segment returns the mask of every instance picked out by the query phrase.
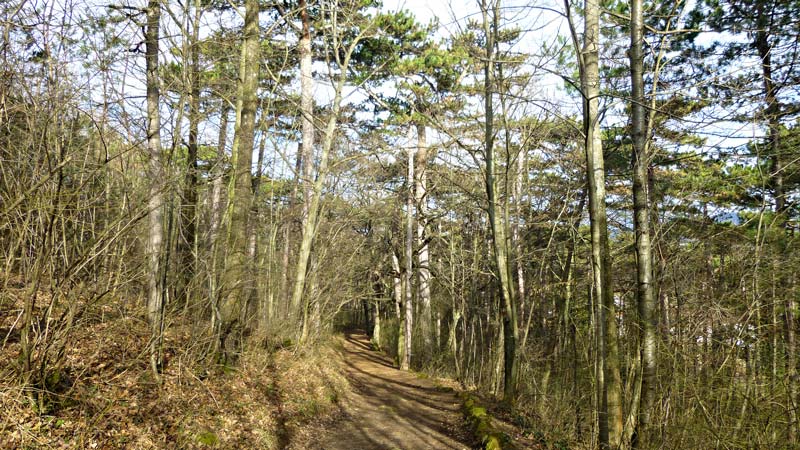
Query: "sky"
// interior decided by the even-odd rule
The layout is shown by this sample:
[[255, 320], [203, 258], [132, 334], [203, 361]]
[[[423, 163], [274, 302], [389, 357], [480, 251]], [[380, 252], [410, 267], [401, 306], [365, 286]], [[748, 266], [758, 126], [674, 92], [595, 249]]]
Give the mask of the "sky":
[[[504, 0], [502, 4], [504, 11], [504, 19], [518, 26], [525, 31], [518, 44], [518, 49], [534, 54], [538, 52], [542, 46], [553, 42], [557, 35], [568, 36], [565, 20], [553, 11], [563, 11], [563, 3], [549, 0]], [[437, 17], [441, 26], [439, 36], [444, 37], [454, 33], [470, 17], [480, 16], [478, 0], [384, 0], [384, 10], [390, 11], [404, 9], [411, 11], [423, 23]], [[764, 132], [756, 124], [744, 125], [732, 122], [706, 123], [699, 132], [703, 133], [707, 139], [707, 148], [721, 148], [741, 146]], [[556, 75], [546, 75], [536, 83], [537, 92], [532, 93], [532, 97], [540, 97], [569, 108], [576, 108], [580, 106], [567, 96], [563, 89], [564, 82]], [[717, 33], [702, 33], [698, 42], [705, 44], [715, 41], [725, 41], [733, 38]], [[695, 1], [691, 0], [685, 6], [685, 11], [693, 10]]]
[[[515, 25], [523, 30], [523, 34], [516, 45], [518, 50], [533, 54], [540, 52], [543, 46], [554, 41], [559, 34], [566, 35], [567, 31], [565, 21], [556, 11], [563, 11], [563, 2], [556, 0], [503, 0], [503, 18], [505, 23]], [[456, 33], [461, 29], [469, 18], [480, 19], [480, 11], [477, 0], [383, 0], [385, 11], [407, 10], [413, 13], [419, 22], [426, 23], [435, 17], [441, 25], [437, 37], [444, 38]], [[564, 83], [558, 76], [542, 74], [527, 90], [525, 97], [535, 101], [527, 106], [524, 114], [540, 114], [546, 109], [559, 109], [577, 115], [579, 106], [576, 98], [567, 96], [563, 89]], [[317, 101], [323, 104], [327, 102], [326, 87], [320, 82], [317, 87]], [[364, 95], [349, 89], [350, 94], [345, 101], [358, 102]], [[758, 131], [747, 129], [737, 131], [741, 135], [751, 136]], [[209, 134], [208, 138], [211, 142], [217, 136], [212, 127], [207, 130]], [[143, 58], [132, 58], [134, 65], [143, 65]], [[718, 137], [716, 144], [726, 140], [731, 143], [730, 138]], [[729, 126], [723, 126], [720, 134], [725, 135]]]
[[[533, 55], [540, 54], [545, 46], [551, 47], [558, 36], [566, 33], [566, 20], [557, 12], [563, 10], [563, 3], [555, 0], [503, 0], [501, 5], [502, 11], [501, 27], [518, 27], [523, 33], [511, 49]], [[414, 14], [419, 22], [426, 23], [433, 19], [437, 19], [439, 24], [438, 38], [443, 39], [458, 33], [464, 27], [469, 19], [481, 20], [481, 13], [478, 0], [383, 0], [383, 10], [388, 11], [407, 10]], [[526, 89], [526, 97], [536, 100], [523, 106], [518, 115], [536, 116], [545, 114], [545, 110], [552, 109], [569, 110], [570, 115], [577, 112], [580, 105], [576, 99], [568, 96], [564, 89], [564, 81], [558, 76], [538, 69], [536, 78]], [[545, 65], [554, 70], [553, 61], [532, 59], [539, 64]]]
[[423, 22], [427, 22], [434, 17], [439, 19], [441, 23], [450, 22], [453, 15], [451, 12], [451, 4], [459, 11], [463, 12], [472, 9], [477, 9], [475, 1], [465, 0], [440, 1], [438, 0], [384, 0], [384, 9], [388, 11], [395, 11], [405, 9], [413, 12], [419, 21]]

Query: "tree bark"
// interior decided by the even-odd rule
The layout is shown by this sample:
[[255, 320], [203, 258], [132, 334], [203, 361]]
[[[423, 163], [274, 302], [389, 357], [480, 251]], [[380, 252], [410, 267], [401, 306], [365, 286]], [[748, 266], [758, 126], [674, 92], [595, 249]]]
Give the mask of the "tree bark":
[[[307, 314], [307, 307], [301, 311], [304, 290], [306, 282], [305, 278], [314, 234], [310, 231], [315, 229], [316, 224], [310, 222], [312, 218], [313, 173], [314, 161], [313, 157], [315, 132], [313, 120], [314, 116], [312, 57], [309, 19], [306, 0], [300, 0], [299, 4], [302, 27], [298, 48], [300, 59], [301, 102], [300, 106], [301, 112], [302, 131], [298, 178], [302, 187], [303, 197], [301, 225], [303, 232], [294, 289], [291, 300], [292, 315], [300, 319], [302, 330], [301, 340], [304, 340], [308, 333]], [[300, 265], [305, 266], [302, 275], [299, 269]]]
[[[341, 109], [343, 94], [352, 55], [361, 38], [361, 35], [355, 39], [345, 48], [340, 48], [335, 52], [336, 62], [340, 71], [333, 88], [334, 95], [324, 133], [317, 173], [313, 183], [309, 198], [307, 219], [303, 226], [295, 273], [295, 280], [290, 303], [293, 306], [303, 305], [303, 313], [301, 336], [301, 342], [305, 341], [309, 333], [309, 317], [310, 297], [304, 298], [307, 274], [313, 242], [316, 236], [323, 188], [327, 180], [329, 158], [334, 144], [337, 131], [336, 127]], [[332, 30], [336, 29], [337, 23], [332, 23]]]
[[417, 137], [416, 171], [415, 186], [415, 198], [417, 209], [417, 232], [416, 237], [418, 252], [418, 265], [417, 269], [418, 287], [417, 295], [420, 312], [418, 319], [420, 323], [420, 330], [426, 350], [432, 350], [432, 325], [431, 299], [430, 278], [431, 280], [429, 250], [426, 233], [427, 225], [427, 170], [428, 150], [425, 125], [421, 123], [416, 123]]
[[303, 220], [307, 221], [313, 180], [313, 155], [315, 135], [314, 118], [314, 101], [313, 97], [314, 83], [312, 69], [312, 56], [310, 24], [306, 0], [299, 0], [299, 6], [302, 25], [301, 34], [298, 46], [300, 58], [300, 69], [301, 101], [300, 105], [302, 126], [301, 148], [302, 182], [304, 199], [303, 208]]
[[252, 278], [250, 271], [251, 262], [248, 253], [248, 225], [252, 200], [252, 176], [251, 171], [254, 142], [258, 82], [260, 62], [259, 31], [258, 17], [259, 13], [259, 0], [246, 0], [245, 5], [244, 37], [242, 43], [237, 101], [237, 109], [232, 156], [232, 173], [228, 188], [228, 204], [227, 255], [222, 285], [224, 292], [220, 305], [221, 320], [219, 334], [220, 354], [223, 364], [233, 360], [238, 343], [241, 325], [240, 318], [251, 292]]
[[[264, 170], [264, 162], [266, 146], [266, 138], [262, 135], [259, 145], [257, 154], [255, 175], [251, 182], [252, 198], [250, 216], [248, 227], [248, 256], [253, 268], [253, 283], [251, 295], [247, 300], [247, 306], [243, 310], [242, 320], [246, 327], [250, 327], [251, 319], [259, 316], [259, 312], [263, 312], [266, 307], [267, 298], [264, 291], [263, 267], [262, 262], [262, 242], [259, 238], [261, 230], [258, 226], [260, 213], [259, 209], [261, 184]], [[266, 133], [266, 114], [262, 111], [258, 126], [262, 133]]]
[[631, 0], [630, 49], [629, 48], [632, 94], [631, 103], [633, 186], [634, 225], [637, 269], [637, 293], [640, 336], [639, 348], [642, 367], [640, 403], [638, 407], [638, 422], [634, 428], [631, 444], [635, 448], [639, 448], [642, 443], [642, 436], [648, 429], [655, 400], [656, 376], [656, 333], [657, 327], [655, 314], [656, 304], [653, 286], [653, 276], [650, 213], [648, 187], [649, 148], [646, 133], [646, 120], [643, 71], [644, 67], [643, 12], [642, 0]]
[[406, 267], [405, 280], [406, 286], [404, 300], [404, 309], [405, 315], [404, 319], [405, 333], [405, 349], [401, 365], [401, 370], [409, 370], [410, 368], [412, 354], [413, 308], [412, 296], [413, 266], [413, 242], [414, 236], [413, 231], [414, 199], [414, 148], [408, 148], [408, 167], [407, 182], [408, 188], [406, 209], [405, 258]]
[[209, 263], [209, 294], [211, 305], [211, 328], [215, 330], [219, 322], [219, 308], [220, 290], [219, 286], [220, 252], [220, 231], [222, 224], [223, 207], [222, 197], [225, 170], [224, 166], [230, 108], [227, 102], [223, 101], [220, 112], [220, 127], [218, 136], [217, 155], [213, 170], [213, 177], [210, 200], [211, 210], [208, 239], [208, 244], [210, 248], [211, 259]]
[[403, 281], [399, 255], [392, 245], [392, 262], [393, 284], [393, 292], [395, 311], [395, 316], [397, 320], [398, 341], [396, 349], [397, 353], [397, 359], [398, 365], [401, 365], [405, 358], [405, 339], [404, 316], [403, 303], [404, 305], [403, 294]]
[[616, 315], [612, 285], [605, 198], [604, 163], [600, 130], [599, 99], [600, 91], [599, 74], [600, 6], [597, 0], [586, 0], [584, 8], [584, 42], [581, 54], [582, 61], [581, 82], [583, 93], [583, 124], [587, 165], [592, 252], [592, 269], [594, 281], [594, 295], [599, 308], [598, 325], [599, 354], [604, 376], [597, 384], [601, 403], [599, 413], [600, 447], [615, 449], [620, 448], [623, 430], [623, 422]]
[[400, 312], [403, 300], [402, 284], [400, 262], [397, 254], [392, 248], [392, 272], [393, 294], [393, 301], [394, 299], [396, 317], [398, 320], [402, 317]]
[[519, 331], [510, 264], [506, 229], [507, 225], [502, 219], [505, 214], [498, 214], [497, 207], [494, 158], [494, 149], [493, 98], [494, 88], [493, 75], [495, 62], [494, 51], [498, 27], [500, 1], [498, 0], [492, 5], [492, 21], [489, 20], [489, 9], [486, 0], [482, 0], [481, 6], [483, 17], [484, 33], [486, 37], [484, 72], [484, 91], [485, 123], [484, 138], [486, 169], [485, 182], [488, 204], [488, 212], [492, 238], [495, 270], [500, 285], [502, 304], [503, 352], [504, 356], [504, 376], [503, 397], [506, 402], [513, 403], [516, 396], [517, 365], [516, 350]]
[[[524, 264], [522, 259], [523, 253], [523, 245], [521, 237], [522, 217], [523, 213], [522, 202], [524, 182], [527, 178], [526, 165], [526, 150], [522, 148], [519, 152], [517, 167], [514, 184], [514, 196], [516, 217], [512, 225], [512, 240], [515, 256], [515, 261], [517, 300], [521, 316], [520, 321], [525, 324], [524, 310], [527, 293], [526, 289]], [[532, 308], [529, 314], [533, 314]], [[523, 340], [522, 347], [525, 345]]]
[[373, 315], [372, 320], [373, 324], [372, 335], [372, 341], [375, 348], [380, 349], [381, 347], [381, 342], [382, 338], [381, 333], [381, 319], [380, 302], [376, 300], [373, 304]]
[[163, 293], [161, 283], [162, 279], [163, 249], [163, 171], [161, 157], [160, 116], [159, 108], [160, 94], [158, 66], [161, 4], [161, 0], [150, 0], [147, 9], [147, 26], [145, 32], [147, 126], [147, 147], [149, 155], [148, 173], [150, 178], [150, 190], [148, 204], [148, 236], [146, 250], [148, 265], [148, 292], [147, 311], [151, 329], [150, 348], [150, 363], [155, 377], [159, 380], [163, 363], [161, 350], [163, 333]]
[[198, 156], [198, 142], [200, 115], [200, 51], [199, 34], [202, 5], [197, 0], [192, 24], [191, 42], [189, 46], [189, 79], [190, 85], [189, 94], [189, 130], [187, 146], [186, 172], [183, 189], [183, 199], [181, 209], [182, 236], [179, 240], [182, 265], [181, 270], [181, 288], [183, 292], [178, 293], [187, 303], [190, 296], [188, 291], [196, 270], [197, 254], [196, 226], [197, 222]]

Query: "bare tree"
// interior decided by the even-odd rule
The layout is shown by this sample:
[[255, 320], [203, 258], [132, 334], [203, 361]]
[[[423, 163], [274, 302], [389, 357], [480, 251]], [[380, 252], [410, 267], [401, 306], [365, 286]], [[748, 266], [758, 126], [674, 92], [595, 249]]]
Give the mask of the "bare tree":
[[648, 170], [650, 160], [646, 121], [643, 70], [644, 72], [644, 49], [642, 0], [631, 0], [630, 47], [629, 51], [631, 82], [631, 100], [632, 146], [634, 221], [634, 227], [636, 243], [637, 295], [640, 333], [640, 347], [642, 368], [640, 405], [638, 405], [638, 423], [634, 428], [632, 446], [637, 448], [641, 441], [641, 434], [647, 431], [654, 403], [656, 384], [656, 345], [655, 300], [653, 284], [653, 274], [650, 226], [651, 213], [648, 201], [650, 197], [648, 191]]
[[512, 269], [509, 259], [508, 235], [505, 208], [498, 211], [498, 201], [496, 191], [494, 147], [495, 137], [493, 99], [496, 87], [494, 82], [495, 60], [495, 49], [499, 32], [498, 25], [500, 12], [500, 0], [495, 0], [490, 4], [485, 0], [481, 0], [481, 8], [483, 19], [483, 29], [485, 38], [484, 81], [484, 100], [485, 122], [484, 136], [485, 168], [485, 186], [488, 203], [488, 212], [493, 248], [495, 271], [500, 285], [502, 304], [503, 362], [503, 396], [505, 401], [513, 403], [516, 397], [516, 388], [518, 365], [516, 354], [519, 334], [517, 319], [517, 307], [515, 302]]
[[410, 146], [407, 151], [408, 155], [407, 160], [407, 177], [406, 182], [407, 186], [406, 205], [406, 224], [404, 244], [405, 260], [406, 267], [405, 272], [404, 314], [404, 350], [402, 359], [400, 365], [402, 370], [409, 370], [412, 356], [413, 328], [413, 313], [414, 309], [413, 302], [413, 251], [414, 235], [413, 231], [414, 217], [414, 204], [415, 200], [414, 193], [414, 149]]
[[232, 152], [232, 171], [228, 187], [227, 232], [225, 267], [223, 276], [220, 306], [219, 343], [223, 362], [232, 361], [234, 357], [242, 327], [241, 316], [252, 293], [252, 278], [248, 248], [249, 219], [252, 199], [252, 157], [254, 145], [256, 110], [258, 104], [257, 93], [260, 63], [259, 28], [259, 0], [246, 0], [245, 7], [243, 41], [241, 51], [234, 137]]
[[149, 159], [150, 193], [148, 203], [148, 236], [146, 249], [148, 265], [148, 295], [147, 308], [151, 329], [150, 354], [151, 369], [158, 379], [162, 365], [163, 313], [164, 309], [163, 286], [163, 202], [163, 174], [161, 149], [159, 100], [160, 96], [159, 55], [159, 45], [161, 0], [150, 0], [147, 7], [147, 25], [145, 31], [146, 84], [147, 114], [147, 144]]

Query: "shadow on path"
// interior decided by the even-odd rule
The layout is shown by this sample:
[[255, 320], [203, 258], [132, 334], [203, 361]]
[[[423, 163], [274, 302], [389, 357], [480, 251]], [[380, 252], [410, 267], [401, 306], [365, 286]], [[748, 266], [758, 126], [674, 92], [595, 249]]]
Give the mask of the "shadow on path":
[[390, 359], [371, 350], [368, 337], [360, 333], [347, 333], [344, 347], [348, 378], [353, 386], [353, 395], [344, 402], [344, 417], [322, 435], [317, 437], [312, 449], [321, 450], [414, 450], [443, 449], [464, 450], [473, 448], [470, 433], [465, 429], [459, 407], [459, 399], [452, 393], [438, 390], [431, 381], [394, 368]]

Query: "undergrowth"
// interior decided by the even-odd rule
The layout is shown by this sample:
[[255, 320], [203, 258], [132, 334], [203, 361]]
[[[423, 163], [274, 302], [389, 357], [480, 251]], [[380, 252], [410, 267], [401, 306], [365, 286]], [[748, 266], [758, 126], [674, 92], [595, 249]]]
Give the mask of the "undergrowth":
[[[235, 448], [282, 449], [290, 447], [305, 423], [337, 411], [339, 398], [346, 394], [349, 385], [341, 374], [340, 355], [329, 342], [300, 350], [283, 345], [264, 345], [264, 338], [251, 337], [235, 366], [220, 367], [210, 362], [213, 358], [203, 356], [207, 342], [178, 318], [167, 327], [164, 346], [165, 365], [160, 386], [154, 379], [145, 353], [149, 336], [143, 310], [123, 307], [123, 300], [110, 298], [105, 303], [89, 305], [66, 337], [62, 357], [44, 372], [47, 378], [35, 394], [25, 390], [19, 380], [19, 332], [15, 324], [22, 304], [7, 305], [0, 310], [0, 327], [2, 343], [0, 350], [0, 448], [51, 449], [85, 449], [102, 448], [147, 449], [178, 448], [182, 449]], [[32, 403], [31, 398], [44, 399]]]

